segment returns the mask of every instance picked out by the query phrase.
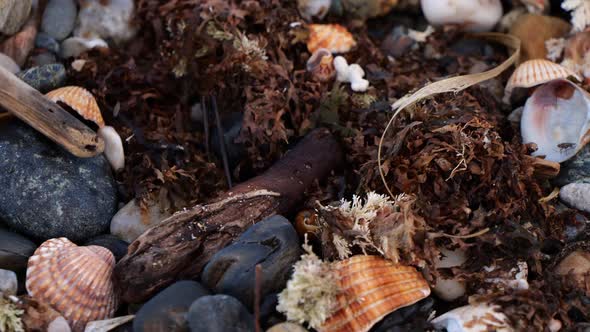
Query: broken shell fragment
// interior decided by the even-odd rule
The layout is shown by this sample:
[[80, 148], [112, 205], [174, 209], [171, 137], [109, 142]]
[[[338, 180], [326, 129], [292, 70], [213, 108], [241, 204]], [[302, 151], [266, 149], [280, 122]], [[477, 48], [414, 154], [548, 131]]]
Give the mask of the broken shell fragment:
[[511, 94], [514, 88], [527, 88], [536, 86], [558, 79], [565, 79], [571, 76], [581, 81], [581, 78], [573, 71], [565, 67], [545, 59], [534, 59], [521, 63], [515, 70], [509, 79], [505, 89], [505, 101], [507, 101]]
[[106, 158], [109, 162], [114, 170], [118, 171], [124, 168], [125, 163], [125, 159], [123, 146], [122, 139], [113, 127], [109, 126], [102, 126], [98, 131], [98, 135], [103, 139], [105, 143], [104, 154]]
[[421, 5], [423, 13], [430, 24], [437, 26], [448, 24], [456, 24], [461, 26], [468, 31], [479, 32], [491, 30], [498, 22], [501, 18], [503, 13], [502, 5], [500, 0], [485, 0], [481, 1], [467, 0], [421, 0]]
[[74, 331], [83, 331], [87, 323], [91, 321], [105, 319], [113, 317], [118, 302], [112, 279], [112, 274], [115, 262], [113, 255], [108, 249], [97, 246], [79, 247], [66, 238], [58, 238], [45, 241], [35, 252], [29, 260], [26, 276], [26, 288], [29, 294], [40, 301], [47, 302], [64, 316]]
[[312, 18], [323, 19], [329, 11], [331, 4], [332, 0], [298, 0], [297, 3], [299, 12], [302, 17], [311, 22]]
[[582, 250], [579, 250], [572, 252], [568, 255], [556, 266], [555, 273], [561, 276], [565, 276], [569, 277], [573, 284], [588, 295], [590, 295], [590, 253]]
[[485, 303], [479, 303], [479, 304], [463, 306], [450, 311], [432, 320], [433, 326], [438, 330], [445, 329], [450, 332], [472, 332], [487, 331], [506, 332], [513, 331], [513, 328], [509, 325], [509, 321], [506, 315], [500, 311], [500, 307], [496, 305], [492, 305]]
[[521, 119], [521, 132], [523, 143], [536, 143], [537, 149], [532, 156], [544, 156], [547, 161], [562, 162], [571, 158], [587, 143], [590, 138], [588, 134], [590, 105], [590, 100], [586, 91], [569, 81], [560, 79], [552, 81], [538, 88], [526, 102]]
[[318, 49], [323, 48], [327, 49], [332, 53], [347, 53], [357, 44], [350, 32], [344, 27], [338, 24], [312, 24], [308, 26], [310, 32], [307, 44], [308, 52], [315, 53]]
[[93, 95], [87, 90], [81, 87], [73, 86], [67, 86], [48, 92], [45, 96], [53, 102], [62, 102], [70, 107], [83, 117], [85, 119], [93, 122], [99, 127], [103, 127], [105, 124], [98, 105]]
[[320, 48], [314, 52], [307, 62], [306, 68], [308, 72], [312, 73], [313, 78], [321, 82], [326, 82], [332, 79], [336, 74], [335, 69], [333, 63], [333, 58], [332, 53], [328, 50], [324, 48]]

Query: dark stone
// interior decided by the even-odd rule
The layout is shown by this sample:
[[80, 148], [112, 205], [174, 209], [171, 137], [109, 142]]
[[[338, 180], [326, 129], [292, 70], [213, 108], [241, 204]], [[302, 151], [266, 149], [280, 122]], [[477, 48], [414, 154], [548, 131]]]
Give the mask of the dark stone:
[[579, 151], [577, 155], [565, 162], [561, 163], [561, 169], [559, 175], [551, 182], [556, 186], [561, 187], [574, 182], [583, 183], [590, 183], [590, 145], [587, 145]]
[[[243, 114], [235, 112], [230, 114], [227, 118], [222, 120], [222, 125], [223, 133], [228, 160], [230, 167], [235, 167], [244, 156], [245, 150], [244, 146], [239, 143], [235, 143], [236, 138], [239, 136], [242, 125]], [[221, 150], [218, 130], [214, 126], [211, 137], [211, 143], [213, 150], [220, 159], [222, 158], [221, 154]], [[209, 123], [215, 123], [214, 115], [209, 115]]]
[[14, 271], [23, 270], [27, 268], [28, 259], [33, 253], [37, 247], [34, 243], [21, 235], [0, 228], [0, 269], [5, 269]]
[[482, 40], [478, 39], [461, 39], [454, 43], [449, 47], [451, 52], [460, 55], [468, 57], [492, 57], [494, 54], [494, 49], [486, 42]]
[[59, 53], [60, 46], [58, 42], [52, 37], [45, 33], [41, 32], [37, 34], [35, 41], [35, 47], [45, 49], [55, 54]]
[[205, 267], [201, 276], [203, 283], [216, 293], [228, 294], [237, 298], [249, 308], [253, 308], [255, 284], [255, 271], [256, 265], [260, 264], [262, 269], [261, 292], [262, 297], [272, 293], [281, 291], [285, 286], [290, 275], [292, 266], [299, 258], [301, 254], [298, 235], [289, 221], [282, 216], [274, 215], [252, 226], [232, 244], [215, 254]]
[[112, 252], [115, 257], [116, 261], [119, 261], [122, 257], [126, 255], [129, 244], [125, 241], [124, 241], [113, 235], [109, 234], [100, 235], [88, 241], [87, 241], [85, 245], [95, 245], [104, 247], [108, 249]]
[[405, 332], [409, 331], [416, 332], [420, 332], [429, 330], [428, 318], [431, 314], [434, 301], [432, 298], [426, 298], [410, 306], [399, 309], [391, 313], [373, 327], [370, 331], [373, 332]]
[[0, 197], [0, 219], [7, 225], [32, 239], [43, 240], [59, 237], [66, 237], [75, 242], [81, 242], [108, 231], [110, 221], [116, 210], [117, 205], [116, 188], [109, 164], [102, 155], [92, 158], [78, 158], [70, 154], [30, 127], [19, 121], [12, 121], [0, 127], [0, 166], [3, 171], [0, 175], [0, 186], [3, 191]]
[[403, 26], [398, 26], [393, 29], [393, 31], [386, 36], [381, 46], [382, 50], [389, 55], [393, 57], [398, 57], [402, 56], [411, 50], [412, 46], [416, 43], [413, 39], [408, 36], [408, 29]]
[[147, 302], [143, 306], [137, 313], [133, 321], [133, 332], [165, 332], [188, 331], [188, 325], [186, 315], [192, 303], [197, 299], [210, 294], [203, 286], [196, 282], [186, 280], [176, 282], [159, 293]]
[[64, 66], [58, 63], [54, 63], [31, 68], [16, 74], [19, 78], [34, 88], [43, 93], [56, 89], [64, 85], [66, 80], [66, 71]]
[[213, 295], [211, 296], [204, 296], [194, 301], [190, 307], [187, 320], [188, 320], [191, 332], [249, 332], [255, 330], [254, 322], [254, 318], [247, 310], [242, 303], [233, 297], [226, 295]]

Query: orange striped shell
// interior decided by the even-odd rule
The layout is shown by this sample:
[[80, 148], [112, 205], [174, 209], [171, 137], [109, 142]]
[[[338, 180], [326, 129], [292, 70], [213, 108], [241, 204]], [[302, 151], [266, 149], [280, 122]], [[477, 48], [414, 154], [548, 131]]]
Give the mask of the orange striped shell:
[[45, 241], [34, 253], [29, 259], [26, 276], [26, 288], [29, 294], [38, 300], [49, 304], [64, 316], [74, 331], [83, 331], [88, 322], [105, 319], [113, 317], [119, 301], [115, 293], [112, 277], [115, 260], [113, 255], [108, 249], [98, 246], [77, 246], [66, 238], [56, 238]]
[[98, 105], [93, 95], [87, 90], [81, 87], [73, 86], [67, 86], [48, 92], [45, 96], [54, 102], [62, 102], [69, 106], [81, 115], [85, 119], [93, 122], [102, 128], [105, 124]]
[[506, 96], [509, 96], [514, 88], [528, 88], [543, 84], [556, 79], [565, 79], [572, 76], [581, 81], [581, 79], [578, 74], [567, 68], [551, 61], [543, 59], [533, 59], [524, 62], [517, 67], [510, 78], [505, 89]]
[[332, 265], [338, 276], [337, 280], [340, 291], [337, 297], [337, 307], [333, 314], [325, 321], [318, 331], [323, 332], [342, 332], [346, 331], [363, 332], [367, 331], [375, 324], [388, 314], [398, 309], [415, 303], [430, 295], [430, 287], [420, 272], [413, 267], [394, 264], [390, 261], [377, 256], [370, 256], [358, 255], [342, 261], [336, 262]]
[[333, 53], [345, 53], [350, 51], [357, 44], [350, 32], [343, 26], [336, 24], [309, 24], [309, 38], [307, 44], [308, 51], [312, 53], [321, 48], [327, 49]]

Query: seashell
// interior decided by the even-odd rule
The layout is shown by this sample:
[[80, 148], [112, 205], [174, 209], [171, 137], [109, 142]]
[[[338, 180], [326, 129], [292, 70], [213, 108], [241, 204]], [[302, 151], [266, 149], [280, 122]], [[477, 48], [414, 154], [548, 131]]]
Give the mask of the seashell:
[[98, 246], [77, 246], [66, 238], [55, 238], [44, 242], [29, 259], [26, 277], [26, 288], [29, 294], [40, 301], [47, 302], [64, 316], [74, 331], [83, 331], [87, 323], [91, 321], [105, 319], [113, 317], [118, 301], [112, 280], [112, 274], [115, 262], [113, 255], [108, 249]]
[[[433, 292], [441, 299], [448, 302], [453, 301], [465, 294], [466, 290], [464, 282], [457, 279], [458, 278], [445, 279], [441, 277], [437, 279], [435, 286], [434, 284]], [[442, 257], [437, 257], [435, 261], [435, 266], [437, 269], [442, 268], [450, 268], [460, 266], [467, 260], [467, 255], [465, 251], [460, 249], [453, 250], [449, 250], [445, 248], [440, 248], [440, 250]]]
[[295, 228], [298, 234], [303, 237], [307, 234], [317, 235], [317, 233], [321, 230], [319, 222], [319, 216], [315, 211], [311, 210], [303, 210], [298, 213], [295, 219]]
[[567, 276], [573, 284], [587, 295], [590, 296], [590, 251], [577, 250], [572, 252], [560, 261], [560, 263], [556, 266], [555, 271], [556, 274], [562, 276]]
[[306, 68], [308, 72], [312, 74], [314, 78], [321, 82], [326, 82], [332, 79], [336, 74], [335, 69], [333, 63], [333, 58], [332, 54], [329, 50], [324, 48], [320, 48], [315, 51], [312, 55], [307, 62]]
[[547, 161], [562, 162], [571, 158], [587, 143], [590, 138], [588, 134], [589, 124], [588, 118], [590, 110], [590, 101], [588, 93], [570, 81], [560, 79], [551, 81], [536, 89], [532, 96], [528, 98], [525, 104], [521, 120], [521, 132], [523, 143], [536, 143], [537, 149], [532, 156], [544, 156]]
[[577, 73], [581, 74], [586, 78], [590, 78], [590, 31], [584, 31], [576, 34], [568, 39], [564, 49], [564, 59], [561, 64]]
[[312, 54], [319, 49], [322, 48], [328, 49], [332, 53], [346, 53], [356, 46], [356, 42], [350, 32], [344, 27], [338, 24], [312, 24], [308, 26], [310, 32], [307, 47]]
[[581, 81], [581, 78], [573, 71], [565, 67], [545, 59], [534, 59], [521, 63], [515, 70], [509, 79], [505, 89], [505, 101], [507, 101], [511, 93], [514, 88], [527, 88], [537, 86], [556, 79], [565, 79], [571, 76]]
[[337, 274], [336, 280], [339, 291], [336, 301], [337, 305], [332, 315], [317, 330], [321, 332], [344, 331], [355, 331], [362, 332], [367, 331], [375, 324], [388, 314], [400, 308], [413, 304], [430, 295], [430, 287], [420, 272], [413, 267], [394, 264], [390, 261], [377, 256], [370, 256], [358, 255], [345, 260], [333, 263], [332, 268]]
[[421, 0], [421, 4], [422, 10], [428, 22], [432, 25], [437, 26], [449, 24], [457, 24], [462, 26], [467, 31], [479, 32], [492, 30], [501, 18], [503, 13], [502, 5], [500, 0], [447, 0], [443, 1], [439, 0]]
[[320, 20], [324, 18], [328, 12], [330, 8], [332, 0], [298, 0], [297, 3], [299, 12], [302, 17], [310, 22], [314, 17]]
[[69, 106], [73, 109], [85, 119], [93, 122], [102, 128], [105, 124], [97, 103], [93, 95], [87, 90], [83, 88], [75, 86], [67, 86], [48, 92], [45, 96], [53, 102], [62, 102]]
[[109, 126], [102, 126], [98, 131], [98, 135], [104, 140], [105, 146], [104, 150], [104, 154], [106, 158], [109, 162], [114, 170], [118, 171], [124, 168], [125, 163], [125, 159], [123, 145], [122, 141], [119, 135], [113, 127]]
[[464, 306], [452, 310], [432, 320], [431, 322], [436, 329], [444, 329], [455, 332], [482, 332], [487, 331], [506, 332], [513, 331], [513, 328], [509, 325], [509, 321], [506, 315], [500, 311], [500, 306], [484, 303]]

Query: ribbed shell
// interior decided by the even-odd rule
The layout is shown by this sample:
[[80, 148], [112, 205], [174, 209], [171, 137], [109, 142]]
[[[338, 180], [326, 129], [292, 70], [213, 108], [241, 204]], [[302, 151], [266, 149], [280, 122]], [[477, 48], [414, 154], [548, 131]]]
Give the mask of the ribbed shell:
[[105, 124], [98, 105], [93, 95], [87, 90], [83, 88], [75, 86], [67, 86], [48, 92], [45, 96], [54, 102], [62, 102], [69, 106], [81, 115], [85, 119], [96, 123], [99, 127], [103, 127]]
[[514, 71], [508, 82], [505, 90], [508, 97], [514, 88], [527, 88], [536, 86], [557, 79], [565, 79], [572, 76], [579, 80], [582, 80], [576, 73], [565, 67], [545, 59], [533, 59], [522, 63]]
[[312, 53], [321, 48], [327, 49], [333, 53], [345, 53], [350, 51], [356, 44], [356, 43], [351, 33], [343, 26], [336, 24], [309, 24], [309, 38], [307, 44], [308, 51]]
[[56, 238], [48, 240], [41, 245], [29, 259], [26, 280], [26, 289], [31, 296], [41, 301], [49, 304], [63, 315], [69, 323], [73, 331], [83, 331], [86, 324], [91, 321], [106, 319], [113, 317], [118, 303], [112, 280], [112, 274], [115, 263], [114, 257], [108, 249], [98, 246], [77, 246], [66, 238]]
[[414, 267], [408, 266], [396, 265], [389, 261], [377, 256], [368, 256], [360, 255], [334, 263], [334, 270], [338, 271], [339, 278], [338, 283], [341, 291], [337, 299], [338, 305], [334, 314], [318, 329], [320, 332], [337, 331], [363, 332], [368, 330], [385, 316], [395, 310], [415, 303], [427, 297], [430, 293], [430, 287], [422, 275]]

